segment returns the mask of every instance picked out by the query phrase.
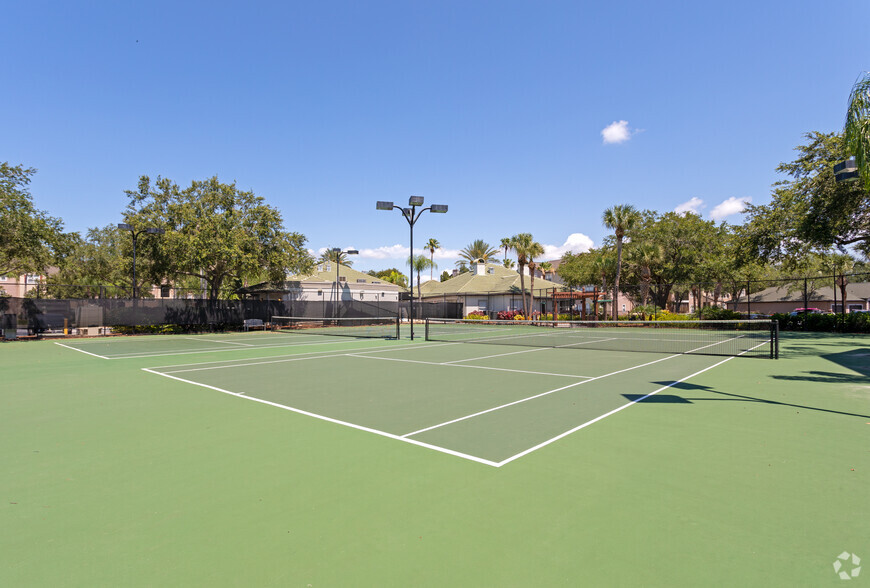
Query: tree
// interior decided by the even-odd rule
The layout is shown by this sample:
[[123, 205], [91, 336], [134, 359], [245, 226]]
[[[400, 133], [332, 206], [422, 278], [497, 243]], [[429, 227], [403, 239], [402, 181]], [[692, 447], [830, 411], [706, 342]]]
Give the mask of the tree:
[[614, 231], [616, 239], [617, 260], [616, 261], [616, 274], [614, 282], [612, 312], [613, 321], [618, 319], [618, 310], [617, 306], [619, 286], [622, 262], [622, 253], [623, 241], [626, 235], [640, 222], [641, 218], [640, 214], [632, 205], [617, 205], [605, 210], [602, 218], [604, 226]]
[[25, 168], [21, 165], [13, 166], [4, 161], [0, 166], [0, 276], [10, 274], [15, 276], [26, 273], [44, 273], [50, 266], [60, 264], [64, 256], [74, 245], [78, 235], [74, 233], [64, 234], [62, 221], [34, 207], [33, 199], [27, 188], [36, 170], [32, 168]]
[[440, 282], [444, 282], [450, 279], [451, 275], [445, 270], [446, 271], [443, 271], [440, 277]]
[[856, 82], [851, 91], [844, 130], [844, 137], [847, 148], [855, 157], [859, 175], [866, 191], [870, 192], [870, 72], [866, 72]]
[[506, 263], [508, 250], [512, 249], [511, 248], [511, 237], [505, 237], [500, 240], [500, 247], [504, 252], [504, 257], [503, 262], [505, 267], [510, 267]]
[[502, 263], [503, 267], [508, 268], [506, 269], [511, 269], [515, 268], [516, 264], [514, 260], [509, 259], [505, 258]]
[[334, 251], [335, 248], [327, 247], [325, 251], [321, 255], [319, 259], [318, 257], [317, 263], [337, 263], [347, 267], [351, 267], [353, 263], [349, 258], [348, 253], [342, 250]]
[[740, 231], [745, 243], [742, 254], [746, 258], [758, 258], [766, 261], [781, 262], [789, 258], [798, 258], [833, 247], [842, 248], [852, 245], [867, 255], [870, 251], [870, 193], [858, 182], [836, 182], [832, 166], [849, 156], [849, 148], [841, 134], [812, 132], [806, 134], [807, 143], [796, 148], [800, 156], [796, 160], [778, 165], [777, 171], [788, 175], [790, 179], [776, 182], [770, 204], [747, 207], [747, 221]]
[[[85, 239], [78, 239], [67, 256], [66, 262], [56, 275], [48, 277], [47, 285], [55, 297], [94, 297], [98, 296], [119, 297], [130, 296], [135, 288], [148, 297], [148, 288], [140, 288], [159, 281], [159, 275], [155, 273], [154, 261], [148, 256], [137, 255], [137, 284], [132, 284], [132, 242], [128, 233], [112, 225], [101, 228], [90, 228]], [[71, 289], [59, 286], [66, 284], [78, 284], [86, 287]]]
[[427, 242], [425, 248], [429, 249], [431, 265], [430, 266], [430, 280], [434, 279], [433, 276], [433, 270], [438, 268], [434, 261], [434, 254], [435, 250], [440, 248], [440, 244], [436, 238], [430, 238]]
[[492, 260], [499, 251], [481, 239], [477, 239], [460, 251], [459, 255], [460, 259], [456, 263], [459, 267], [463, 264], [471, 264], [476, 263], [480, 258], [486, 262]]
[[409, 257], [409, 265], [410, 265], [412, 274], [416, 271], [417, 277], [418, 298], [420, 296], [421, 288], [421, 278], [420, 276], [421, 272], [430, 267], [433, 262], [424, 255], [418, 255]]
[[216, 299], [232, 283], [264, 275], [271, 281], [283, 281], [288, 273], [301, 273], [311, 270], [313, 261], [304, 246], [305, 237], [298, 233], [285, 231], [280, 213], [251, 191], [240, 191], [235, 184], [223, 184], [215, 177], [202, 181], [193, 181], [189, 187], [182, 190], [169, 179], [158, 177], [153, 184], [148, 176], [141, 176], [137, 191], [126, 191], [130, 201], [124, 217], [126, 222], [135, 226], [159, 227], [167, 231], [158, 239], [144, 240], [142, 249], [155, 260], [155, 272], [172, 280], [187, 275], [206, 281], [209, 299]]
[[[523, 309], [523, 316], [529, 318], [524, 282], [524, 268], [534, 257], [543, 254], [543, 249], [541, 245], [535, 241], [530, 233], [520, 233], [511, 237], [511, 247], [517, 254], [517, 263], [519, 267], [519, 271], [521, 284]], [[532, 288], [533, 286], [533, 277], [532, 279]]]
[[553, 267], [551, 262], [542, 262], [539, 266], [539, 268], [542, 272], [545, 278], [546, 278], [547, 274], [552, 271]]
[[[579, 287], [600, 283], [601, 291], [606, 293], [615, 276], [616, 262], [616, 255], [609, 247], [603, 247], [579, 254], [567, 253], [563, 256], [557, 272], [566, 284], [572, 287]], [[597, 299], [595, 313], [597, 317]]]
[[408, 278], [396, 268], [390, 268], [378, 271], [370, 270], [368, 274], [386, 282], [392, 283], [404, 288], [408, 286]]

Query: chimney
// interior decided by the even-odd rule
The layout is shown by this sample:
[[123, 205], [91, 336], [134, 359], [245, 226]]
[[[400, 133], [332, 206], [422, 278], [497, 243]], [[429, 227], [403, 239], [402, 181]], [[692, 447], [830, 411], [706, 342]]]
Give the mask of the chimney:
[[484, 259], [477, 259], [475, 265], [475, 270], [474, 268], [475, 275], [486, 275], [486, 264]]

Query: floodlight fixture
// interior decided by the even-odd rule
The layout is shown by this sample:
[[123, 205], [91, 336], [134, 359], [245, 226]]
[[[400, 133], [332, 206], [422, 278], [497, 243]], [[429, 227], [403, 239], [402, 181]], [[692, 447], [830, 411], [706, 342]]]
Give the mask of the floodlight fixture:
[[146, 228], [145, 231], [148, 234], [164, 234], [166, 230], [159, 228]]
[[[393, 202], [377, 201], [377, 210], [390, 210], [395, 209], [400, 211], [408, 223], [410, 230], [410, 242], [411, 260], [413, 260], [414, 226], [416, 222], [424, 212], [429, 211], [435, 213], [446, 213], [449, 206], [441, 204], [435, 204], [425, 208], [418, 209], [417, 207], [422, 207], [424, 202], [424, 197], [412, 195], [409, 199], [409, 207], [404, 207], [394, 206]], [[410, 338], [414, 340], [414, 320], [415, 316], [414, 307], [414, 291], [412, 287], [410, 290]]]
[[330, 250], [334, 253], [340, 253], [341, 251], [341, 249], [339, 248], [333, 248]]
[[351, 255], [355, 255], [359, 254], [359, 251], [354, 249], [348, 249], [350, 250], [346, 250], [345, 253]]
[[835, 165], [833, 169], [836, 181], [840, 182], [845, 180], [857, 178], [859, 176], [855, 157], [850, 157], [850, 158]]
[[117, 228], [125, 230], [128, 230], [133, 231], [134, 229], [132, 225], [124, 223], [119, 223], [118, 225], [117, 223]]

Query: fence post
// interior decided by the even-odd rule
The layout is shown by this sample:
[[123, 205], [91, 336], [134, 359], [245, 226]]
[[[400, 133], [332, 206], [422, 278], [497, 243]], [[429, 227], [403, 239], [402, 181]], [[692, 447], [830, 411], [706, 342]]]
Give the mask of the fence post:
[[747, 318], [751, 318], [751, 298], [750, 294], [751, 286], [751, 280], [747, 278], [747, 286], [746, 290], [747, 300]]
[[808, 313], [808, 282], [807, 278], [804, 278], [804, 295], [803, 326], [802, 330], [807, 331], [807, 325], [806, 325]]

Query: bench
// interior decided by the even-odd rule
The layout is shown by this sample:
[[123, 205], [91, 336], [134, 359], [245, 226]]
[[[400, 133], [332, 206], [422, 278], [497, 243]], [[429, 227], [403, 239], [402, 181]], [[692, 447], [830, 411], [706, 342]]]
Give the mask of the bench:
[[243, 322], [244, 327], [244, 331], [248, 332], [247, 331], [252, 328], [262, 327], [265, 330], [264, 322], [260, 319], [245, 319]]

